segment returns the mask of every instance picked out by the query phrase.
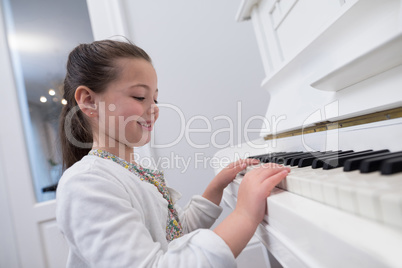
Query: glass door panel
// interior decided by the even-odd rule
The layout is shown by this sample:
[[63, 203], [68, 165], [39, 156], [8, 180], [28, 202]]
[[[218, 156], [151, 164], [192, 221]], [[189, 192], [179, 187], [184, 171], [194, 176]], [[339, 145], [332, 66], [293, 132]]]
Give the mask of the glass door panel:
[[43, 0], [35, 1], [29, 0], [2, 0], [3, 4], [9, 48], [11, 54], [18, 87], [18, 93], [23, 120], [25, 135], [28, 147], [34, 190], [38, 202], [55, 199], [55, 189], [62, 172], [62, 162], [58, 134], [59, 115], [64, 104], [63, 95], [63, 82], [65, 74], [65, 68], [68, 54], [77, 44], [92, 42], [93, 37], [86, 0], [73, 0], [65, 1]]

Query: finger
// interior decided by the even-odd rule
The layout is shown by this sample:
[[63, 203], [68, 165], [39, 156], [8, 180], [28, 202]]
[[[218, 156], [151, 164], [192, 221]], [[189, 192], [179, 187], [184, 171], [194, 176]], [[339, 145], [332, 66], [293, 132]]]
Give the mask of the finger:
[[259, 159], [251, 158], [247, 158], [249, 159], [244, 159], [244, 162], [248, 165], [252, 165], [259, 164], [260, 162], [260, 160]]
[[279, 164], [274, 163], [268, 163], [272, 165], [270, 165], [266, 164], [261, 166], [261, 168], [266, 169], [287, 169], [290, 173], [291, 168], [290, 170], [290, 167]]
[[280, 167], [276, 165], [277, 166], [275, 166], [268, 168], [266, 166], [264, 167], [262, 166], [256, 169], [255, 168], [255, 173], [251, 176], [255, 176], [261, 180], [267, 179], [266, 178], [278, 173], [285, 170], [289, 173], [290, 172], [290, 168], [286, 167]]
[[248, 166], [251, 165], [255, 165], [260, 163], [261, 162], [257, 159], [253, 159], [250, 158], [246, 159], [241, 159], [235, 162], [231, 163], [228, 167], [228, 168], [232, 168], [235, 169], [236, 172], [239, 172], [244, 169]]
[[267, 163], [262, 166], [266, 167], [271, 168], [283, 167], [283, 165], [275, 163]]
[[288, 170], [284, 169], [286, 170], [281, 170], [281, 171], [267, 178], [263, 182], [261, 186], [267, 191], [267, 197], [269, 196], [274, 187], [288, 175]]
[[245, 159], [241, 159], [237, 161], [230, 164], [229, 166], [234, 167], [243, 166], [244, 164], [249, 165], [253, 165], [258, 164], [261, 162], [257, 159], [252, 158], [249, 158]]
[[263, 170], [271, 169], [284, 168], [284, 167], [285, 166], [274, 163], [268, 163], [264, 164], [254, 169], [262, 171]]

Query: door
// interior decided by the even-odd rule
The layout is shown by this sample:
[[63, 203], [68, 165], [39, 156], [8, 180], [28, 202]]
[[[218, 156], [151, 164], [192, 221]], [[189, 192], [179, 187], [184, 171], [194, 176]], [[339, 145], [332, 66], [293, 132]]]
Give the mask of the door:
[[[31, 133], [41, 136], [41, 128], [32, 123], [32, 119], [35, 115], [28, 103], [32, 103], [30, 94], [34, 91], [28, 92], [24, 89], [31, 86], [24, 77], [26, 67], [21, 63], [17, 48], [13, 44], [11, 27], [7, 24], [12, 14], [10, 0], [0, 0], [0, 74], [1, 79], [0, 88], [0, 106], [2, 110], [0, 114], [0, 211], [1, 219], [0, 223], [0, 267], [39, 267], [65, 267], [68, 252], [68, 248], [56, 225], [54, 192], [45, 197], [42, 193], [43, 185], [38, 188], [38, 183], [45, 174], [51, 174], [55, 169], [57, 174], [57, 163], [51, 159], [46, 159], [45, 163], [50, 167], [44, 172], [38, 159], [37, 151], [44, 149]], [[114, 35], [124, 35], [130, 38], [127, 33], [123, 13], [122, 3], [118, 1], [98, 0], [77, 0], [87, 5], [94, 37], [96, 39], [108, 38]], [[31, 49], [36, 45], [33, 41], [21, 42], [27, 49]], [[49, 89], [48, 101], [60, 102]], [[35, 5], [46, 5], [46, 0], [41, 1], [35, 1]], [[21, 18], [24, 19], [29, 15], [25, 14]], [[40, 60], [36, 64], [40, 68]], [[27, 10], [28, 14], [33, 10]], [[13, 5], [17, 2], [13, 0]]]

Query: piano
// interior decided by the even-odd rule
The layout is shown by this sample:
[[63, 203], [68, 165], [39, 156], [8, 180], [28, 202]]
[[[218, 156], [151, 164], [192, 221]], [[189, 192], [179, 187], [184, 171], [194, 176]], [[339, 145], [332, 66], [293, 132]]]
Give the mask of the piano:
[[[251, 20], [253, 25], [265, 73], [265, 77], [261, 84], [262, 90], [268, 91], [267, 110], [258, 140], [251, 140], [217, 152], [214, 158], [235, 160], [254, 156], [264, 162], [275, 162], [290, 166], [291, 170], [286, 179], [279, 183], [267, 200], [267, 213], [254, 234], [283, 267], [402, 267], [402, 36], [402, 0], [242, 0], [236, 17], [238, 21]], [[238, 189], [244, 176], [252, 167], [248, 167], [225, 189], [223, 200], [230, 208], [235, 208]]]

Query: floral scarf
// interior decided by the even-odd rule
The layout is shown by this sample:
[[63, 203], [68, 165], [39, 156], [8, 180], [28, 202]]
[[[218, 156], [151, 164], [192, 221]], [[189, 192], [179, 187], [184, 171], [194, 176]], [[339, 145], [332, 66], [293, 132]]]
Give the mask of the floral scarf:
[[125, 160], [106, 151], [98, 149], [92, 149], [88, 154], [100, 157], [105, 159], [109, 159], [125, 168], [139, 177], [143, 181], [153, 184], [168, 202], [168, 216], [166, 228], [166, 237], [167, 241], [171, 241], [176, 238], [182, 236], [182, 229], [176, 209], [174, 208], [172, 199], [165, 183], [164, 176], [162, 171], [147, 169], [135, 164], [130, 163]]

